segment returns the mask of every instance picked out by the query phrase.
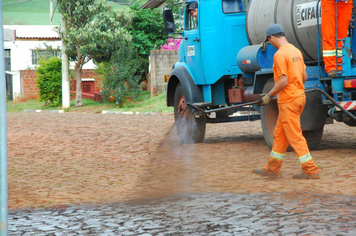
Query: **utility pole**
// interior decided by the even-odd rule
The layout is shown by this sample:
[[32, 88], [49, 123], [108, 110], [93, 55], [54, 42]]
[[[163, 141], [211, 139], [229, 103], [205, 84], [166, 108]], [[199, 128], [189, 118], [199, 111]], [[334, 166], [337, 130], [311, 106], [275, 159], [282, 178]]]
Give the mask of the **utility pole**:
[[50, 25], [52, 25], [52, 21], [53, 11], [53, 0], [50, 0]]
[[[63, 109], [71, 107], [70, 106], [70, 90], [69, 71], [69, 65], [68, 56], [66, 52], [67, 47], [62, 37], [62, 107]], [[63, 14], [61, 17], [61, 28], [63, 37], [66, 37], [67, 33], [67, 25], [66, 21], [63, 17]]]
[[0, 236], [4, 236], [8, 235], [8, 185], [7, 146], [7, 127], [6, 104], [6, 95], [5, 72], [4, 45], [3, 22], [2, 0], [0, 0], [0, 208]]
[[52, 25], [53, 10], [53, 0], [50, 0], [50, 25]]

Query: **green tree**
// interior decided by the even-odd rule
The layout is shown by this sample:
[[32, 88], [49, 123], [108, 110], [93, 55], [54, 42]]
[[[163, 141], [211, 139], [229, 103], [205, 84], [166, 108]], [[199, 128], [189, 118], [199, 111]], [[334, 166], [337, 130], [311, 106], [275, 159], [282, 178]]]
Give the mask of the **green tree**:
[[138, 56], [137, 52], [132, 43], [126, 40], [122, 40], [121, 45], [122, 45], [113, 55], [109, 63], [103, 63], [99, 64], [97, 72], [98, 74], [102, 75], [102, 90], [101, 94], [104, 100], [109, 101], [115, 100], [120, 106], [124, 103], [128, 95], [134, 95], [140, 93], [139, 85], [139, 81], [141, 78], [139, 71], [141, 66], [138, 62]]
[[162, 14], [162, 11], [159, 9], [152, 9], [154, 10], [146, 9], [140, 9], [141, 4], [137, 3], [130, 7], [130, 12], [132, 15], [132, 19], [128, 29], [131, 32], [133, 45], [137, 49], [140, 61], [147, 77], [148, 75], [148, 69], [150, 50], [160, 49], [160, 45], [163, 45], [167, 39], [164, 29]]
[[41, 58], [39, 61], [39, 65], [36, 69], [37, 73], [36, 85], [39, 90], [39, 100], [48, 103], [52, 106], [57, 106], [61, 105], [62, 101], [62, 60], [56, 57], [53, 57], [46, 60]]
[[58, 28], [62, 38], [67, 46], [67, 53], [70, 60], [75, 62], [76, 89], [76, 98], [75, 107], [82, 106], [81, 75], [83, 65], [92, 59], [97, 62], [109, 61], [113, 53], [120, 48], [120, 43], [121, 39], [130, 40], [131, 37], [125, 28], [129, 24], [130, 16], [124, 11], [114, 11], [111, 4], [106, 3], [105, 0], [57, 0], [59, 10], [67, 24], [67, 34], [64, 36]]

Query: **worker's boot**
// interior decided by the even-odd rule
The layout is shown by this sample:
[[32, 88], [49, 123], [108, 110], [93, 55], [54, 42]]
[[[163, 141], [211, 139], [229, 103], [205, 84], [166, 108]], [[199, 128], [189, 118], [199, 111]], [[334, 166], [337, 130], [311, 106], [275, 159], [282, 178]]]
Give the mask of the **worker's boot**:
[[273, 174], [269, 173], [263, 169], [253, 169], [252, 172], [259, 175], [263, 176], [267, 176], [273, 178], [277, 178], [278, 176], [278, 174]]
[[320, 178], [319, 174], [311, 175], [309, 175], [302, 173], [298, 174], [293, 175], [293, 179], [316, 179]]
[[272, 178], [277, 178], [278, 176], [278, 174], [282, 166], [283, 161], [274, 158], [270, 158], [268, 163], [267, 163], [263, 169], [253, 169], [253, 173], [264, 176], [268, 176]]
[[331, 78], [335, 78], [337, 74], [337, 71], [336, 70], [332, 70], [328, 73], [328, 77]]
[[317, 166], [313, 161], [311, 158], [310, 160], [301, 164], [302, 166], [303, 173], [294, 175], [293, 176], [294, 179], [316, 179], [320, 178], [319, 173], [318, 167]]

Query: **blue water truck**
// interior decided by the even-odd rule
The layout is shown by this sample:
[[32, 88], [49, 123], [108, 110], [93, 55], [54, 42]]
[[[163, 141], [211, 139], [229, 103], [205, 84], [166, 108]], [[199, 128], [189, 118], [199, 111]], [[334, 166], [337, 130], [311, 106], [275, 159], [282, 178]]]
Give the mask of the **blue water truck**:
[[[174, 65], [169, 77], [166, 96], [167, 106], [173, 106], [176, 126], [180, 139], [185, 143], [198, 143], [204, 140], [206, 128], [206, 123], [216, 123], [240, 121], [251, 121], [260, 120], [266, 144], [271, 148], [273, 141], [273, 132], [278, 118], [278, 109], [276, 101], [272, 101], [266, 106], [259, 106], [258, 98], [260, 94], [269, 92], [274, 84], [272, 67], [274, 54], [277, 50], [268, 43], [264, 43], [266, 27], [274, 23], [280, 24], [284, 28], [287, 40], [302, 51], [307, 69], [308, 79], [305, 84], [307, 100], [301, 119], [302, 130], [310, 148], [316, 148], [321, 141], [325, 124], [331, 124], [335, 121], [344, 123], [350, 126], [356, 126], [356, 64], [355, 60], [356, 44], [355, 32], [353, 28], [354, 20], [350, 24], [349, 37], [343, 39], [342, 54], [342, 71], [337, 71], [336, 78], [329, 78], [325, 71], [322, 56], [322, 42], [320, 1], [304, 0], [284, 1], [270, 0], [191, 0], [183, 3], [184, 15], [182, 23], [183, 28], [181, 33], [177, 34], [177, 15], [174, 10], [175, 5], [167, 5], [163, 13], [164, 24], [167, 32], [172, 35], [179, 35], [182, 40], [178, 52], [178, 60]], [[198, 5], [198, 18], [193, 17], [189, 12], [188, 6], [195, 1]], [[356, 18], [353, 12], [352, 20]]]

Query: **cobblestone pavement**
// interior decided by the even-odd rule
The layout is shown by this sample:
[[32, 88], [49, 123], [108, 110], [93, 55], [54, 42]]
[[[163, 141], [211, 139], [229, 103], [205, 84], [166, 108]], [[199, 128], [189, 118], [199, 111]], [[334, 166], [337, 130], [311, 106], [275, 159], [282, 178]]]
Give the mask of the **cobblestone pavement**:
[[236, 194], [228, 193], [189, 193], [139, 202], [123, 202], [97, 205], [73, 205], [65, 208], [51, 209], [27, 209], [9, 211], [9, 235], [141, 235], [145, 236], [154, 235], [299, 235], [356, 235], [356, 197], [352, 196], [327, 194], [319, 195], [306, 192], [292, 192], [287, 193]]
[[[172, 126], [174, 120], [173, 115], [142, 116], [137, 115], [79, 114], [9, 113], [8, 117], [9, 203], [9, 235], [175, 235], [309, 235], [356, 235], [356, 157], [355, 130], [341, 123], [326, 126], [321, 147], [312, 151], [313, 158], [319, 166], [321, 178], [317, 180], [293, 180], [292, 175], [300, 171], [300, 164], [294, 152], [288, 153], [279, 177], [273, 180], [252, 174], [251, 170], [265, 165], [270, 151], [265, 145], [260, 122], [247, 122], [215, 124], [208, 124], [204, 142], [192, 145], [181, 144]], [[149, 201], [148, 197], [156, 198]]]

